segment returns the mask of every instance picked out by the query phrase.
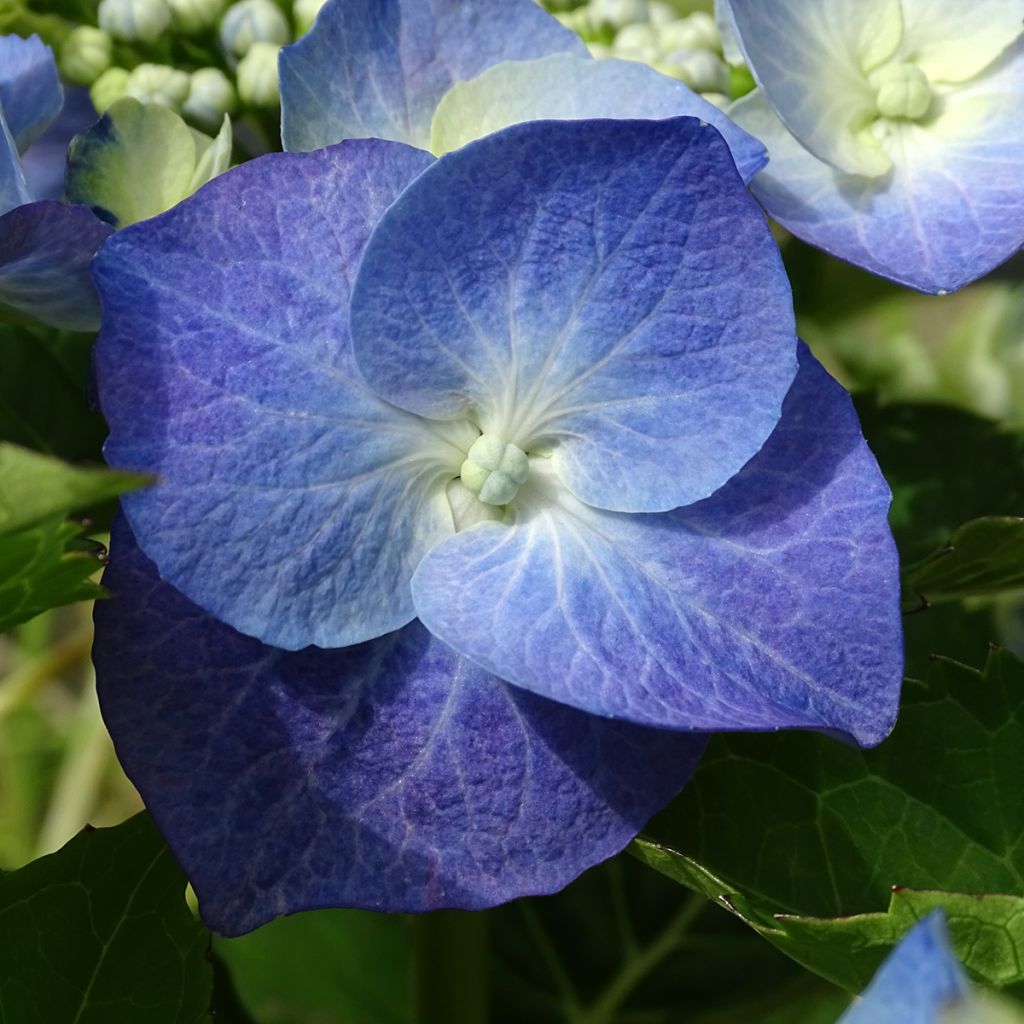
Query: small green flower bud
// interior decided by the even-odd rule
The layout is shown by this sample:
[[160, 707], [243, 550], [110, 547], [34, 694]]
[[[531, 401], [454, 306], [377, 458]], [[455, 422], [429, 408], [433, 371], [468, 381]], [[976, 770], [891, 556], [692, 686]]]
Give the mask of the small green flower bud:
[[170, 25], [171, 13], [165, 0], [100, 0], [98, 11], [99, 27], [118, 40], [152, 42]]
[[678, 20], [680, 16], [672, 5], [661, 0], [651, 0], [647, 5], [647, 19], [652, 26], [659, 27], [673, 23]]
[[244, 57], [255, 43], [264, 43], [280, 46], [290, 41], [290, 28], [282, 10], [271, 0], [241, 0], [228, 8], [221, 22], [220, 33], [221, 42], [225, 50], [236, 57]]
[[238, 93], [243, 102], [254, 107], [272, 108], [280, 104], [278, 77], [278, 55], [280, 47], [268, 42], [255, 42], [238, 64], [236, 78]]
[[461, 465], [460, 478], [465, 487], [483, 502], [490, 505], [504, 505], [513, 499], [529, 474], [528, 457], [521, 449], [494, 434], [482, 434], [469, 449], [466, 460]]
[[659, 27], [658, 34], [659, 45], [665, 52], [701, 50], [721, 53], [721, 40], [715, 20], [711, 15], [698, 11], [689, 16]]
[[926, 75], [917, 65], [909, 63], [890, 63], [874, 71], [869, 78], [876, 90], [876, 99], [879, 112], [883, 117], [915, 120], [923, 116], [931, 105], [932, 97], [931, 85]]
[[187, 72], [165, 65], [144, 63], [139, 65], [130, 72], [125, 88], [125, 95], [136, 99], [143, 103], [155, 103], [177, 112], [181, 107], [189, 93], [190, 78]]
[[655, 63], [656, 69], [664, 74], [678, 79], [694, 91], [702, 93], [726, 93], [729, 86], [729, 68], [717, 55], [705, 50], [693, 50], [670, 53]]
[[587, 6], [591, 22], [597, 27], [608, 26], [617, 29], [633, 24], [647, 22], [648, 18], [647, 4], [643, 0], [591, 0]]
[[224, 115], [233, 113], [237, 100], [234, 87], [225, 73], [217, 68], [210, 67], [197, 70], [190, 75], [189, 93], [181, 109], [185, 116], [202, 128], [213, 131], [221, 125]]
[[224, 0], [167, 0], [171, 11], [173, 28], [186, 35], [196, 34], [210, 28], [216, 23], [224, 8]]
[[100, 75], [93, 84], [90, 90], [90, 98], [96, 110], [101, 113], [107, 110], [111, 105], [124, 96], [130, 72], [120, 67], [111, 67]]
[[100, 29], [89, 26], [79, 26], [70, 33], [60, 48], [60, 70], [64, 78], [74, 84], [91, 86], [100, 75], [110, 67], [112, 60], [112, 41], [109, 34]]
[[294, 0], [292, 11], [297, 37], [304, 35], [311, 28], [316, 17], [326, 0]]

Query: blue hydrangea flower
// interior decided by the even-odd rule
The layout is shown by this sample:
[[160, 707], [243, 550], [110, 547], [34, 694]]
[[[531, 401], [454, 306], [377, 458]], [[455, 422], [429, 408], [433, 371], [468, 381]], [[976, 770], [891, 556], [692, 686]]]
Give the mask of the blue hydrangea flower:
[[770, 215], [805, 241], [877, 274], [925, 292], [950, 292], [986, 274], [1024, 245], [1024, 207], [1019, 200], [1024, 167], [1024, 40], [1024, 5], [1018, 0], [981, 0], [971, 4], [913, 0], [719, 0], [729, 5], [739, 43], [760, 88], [729, 108], [730, 116], [767, 145], [771, 163], [752, 182], [753, 191]]
[[110, 231], [84, 207], [67, 206], [53, 200], [32, 201], [20, 156], [60, 112], [64, 100], [52, 52], [36, 37], [1, 36], [0, 41], [0, 303], [54, 326], [82, 330], [96, 329], [99, 321], [97, 302], [88, 274], [89, 262]]
[[[947, 1011], [976, 1005], [966, 975], [950, 949], [943, 911], [933, 911], [910, 930], [882, 965], [862, 997], [840, 1019], [839, 1024], [942, 1024]], [[981, 1017], [973, 1015], [968, 1019], [982, 1024]]]
[[375, 137], [409, 143], [439, 154], [512, 124], [532, 119], [659, 118], [687, 115], [701, 118], [721, 130], [746, 181], [766, 163], [765, 148], [711, 104], [678, 82], [641, 63], [619, 60], [593, 60], [580, 38], [530, 0], [328, 0], [310, 33], [281, 52], [282, 139], [286, 150], [308, 151], [350, 138]]
[[269, 155], [230, 171], [168, 213], [117, 233], [95, 262], [105, 321], [95, 356], [111, 464], [155, 473], [159, 485], [126, 498], [106, 582], [116, 597], [96, 609], [100, 698], [121, 759], [195, 885], [207, 922], [235, 934], [284, 912], [331, 904], [414, 911], [443, 906], [478, 907], [558, 887], [621, 847], [686, 780], [709, 729], [817, 728], [869, 745], [884, 737], [895, 717], [901, 668], [897, 559], [887, 523], [889, 492], [861, 435], [849, 398], [796, 342], [789, 288], [776, 247], [717, 130], [691, 117], [662, 121], [535, 121], [508, 128], [439, 159], [399, 143], [359, 139], [310, 153]]

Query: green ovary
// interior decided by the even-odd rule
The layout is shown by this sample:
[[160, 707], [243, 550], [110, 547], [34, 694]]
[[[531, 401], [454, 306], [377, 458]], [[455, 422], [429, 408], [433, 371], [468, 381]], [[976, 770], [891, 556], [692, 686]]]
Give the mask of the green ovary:
[[880, 68], [871, 74], [870, 80], [876, 91], [876, 100], [879, 113], [884, 117], [911, 120], [916, 120], [924, 116], [931, 104], [932, 90], [927, 76], [917, 65], [910, 63], [891, 63]]
[[461, 479], [466, 488], [487, 504], [497, 506], [504, 505], [513, 499], [529, 474], [528, 458], [522, 450], [495, 434], [485, 434], [476, 440], [469, 450], [461, 468]]

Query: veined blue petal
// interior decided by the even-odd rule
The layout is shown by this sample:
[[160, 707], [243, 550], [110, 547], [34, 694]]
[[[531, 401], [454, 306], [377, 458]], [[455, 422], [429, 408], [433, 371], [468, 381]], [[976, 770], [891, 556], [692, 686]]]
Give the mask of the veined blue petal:
[[381, 212], [432, 159], [426, 154], [395, 143], [363, 139], [315, 153], [267, 156], [230, 171], [168, 213], [117, 233], [95, 264], [105, 323], [95, 351], [99, 395], [111, 432], [105, 454], [112, 465], [154, 473], [161, 483], [126, 500], [123, 505], [140, 544], [169, 582], [224, 621], [267, 642], [286, 648], [345, 646], [388, 632], [414, 617], [408, 579], [425, 550], [454, 529], [443, 488], [465, 455], [416, 418], [386, 405], [366, 389], [353, 365], [347, 329], [349, 285], [365, 241]]
[[721, 110], [679, 82], [640, 62], [611, 59], [598, 61], [573, 54], [557, 54], [530, 61], [509, 61], [498, 64], [469, 81], [456, 83], [445, 95], [434, 114], [431, 147], [435, 153], [447, 152], [514, 123], [544, 119], [628, 118], [662, 119], [685, 115], [697, 117], [715, 126], [723, 134], [742, 177], [747, 183], [768, 161], [763, 146], [737, 127]]
[[729, 0], [740, 44], [753, 74], [784, 123], [804, 146], [824, 161], [847, 173], [873, 176], [886, 173], [890, 161], [883, 152], [862, 137], [861, 131], [876, 112], [874, 89], [868, 81], [868, 73], [897, 52], [902, 36], [901, 0], [826, 0]]
[[14, 208], [30, 201], [31, 197], [16, 146], [6, 123], [2, 106], [0, 106], [0, 216]]
[[673, 512], [650, 516], [613, 514], [589, 508], [550, 486], [553, 474], [532, 467], [533, 488], [524, 488], [514, 525], [484, 524], [443, 541], [424, 558], [412, 580], [416, 608], [426, 627], [478, 664], [527, 689], [592, 712], [661, 727], [702, 730], [816, 728], [844, 732], [865, 746], [880, 742], [895, 720], [902, 666], [898, 560], [887, 522], [889, 491], [863, 439], [849, 397], [803, 349], [800, 369], [778, 427], [761, 452], [733, 479], [706, 501]]
[[989, 66], [1009, 47], [1019, 39], [1024, 28], [1024, 5], [1018, 0], [974, 0], [970, 3], [950, 3], [946, 0], [901, 0], [905, 25], [903, 52], [923, 69], [932, 82], [964, 82]]
[[44, 200], [16, 207], [0, 217], [0, 302], [51, 326], [69, 330], [92, 331], [99, 327], [99, 305], [89, 273], [90, 261], [111, 232], [111, 227], [99, 221], [86, 207], [65, 205], [52, 200]]
[[416, 624], [376, 641], [343, 650], [287, 652], [263, 646], [206, 615], [158, 577], [123, 523], [115, 524], [111, 565], [103, 579], [114, 597], [97, 605], [95, 654], [100, 701], [120, 759], [197, 891], [202, 916], [216, 932], [241, 934], [278, 915], [313, 908], [341, 906], [415, 912], [447, 907], [479, 909], [524, 895], [553, 891], [620, 848], [687, 781], [705, 740], [606, 721], [520, 691], [479, 670]]
[[935, 910], [912, 928], [886, 960], [861, 998], [842, 1016], [837, 1024], [941, 1024], [944, 1010], [960, 1005], [972, 997], [966, 975], [951, 951], [943, 913]]
[[14, 35], [0, 36], [0, 105], [18, 150], [22, 152], [40, 135], [61, 110], [63, 95], [52, 51], [35, 34], [26, 40]]
[[283, 48], [280, 60], [283, 141], [286, 150], [311, 150], [352, 137], [381, 137], [429, 148], [431, 119], [438, 102], [454, 82], [471, 78], [500, 61], [529, 59], [559, 52], [587, 53], [581, 40], [530, 0], [340, 0], [329, 0], [309, 33], [293, 45]]
[[578, 498], [593, 505], [627, 511], [663, 511], [706, 497], [741, 468], [772, 433], [796, 368], [791, 296], [777, 249], [717, 130], [691, 117], [664, 121], [554, 121], [519, 124], [443, 157], [409, 188], [382, 219], [367, 248], [352, 298], [353, 345], [361, 372], [381, 397], [422, 415], [440, 418], [467, 416], [527, 452], [553, 447], [559, 474]]
[[785, 128], [759, 91], [731, 106], [730, 115], [768, 146], [771, 163], [752, 181], [753, 192], [770, 215], [798, 237], [837, 256], [904, 285], [932, 293], [953, 291], [985, 275], [1024, 245], [1024, 206], [1018, 201], [1024, 166], [1024, 123], [1019, 114], [1024, 89], [1024, 46], [1018, 44], [977, 81], [947, 93], [942, 113], [927, 126], [907, 124], [896, 129], [901, 135], [892, 147], [900, 156], [889, 176], [874, 181], [840, 174], [807, 152]]

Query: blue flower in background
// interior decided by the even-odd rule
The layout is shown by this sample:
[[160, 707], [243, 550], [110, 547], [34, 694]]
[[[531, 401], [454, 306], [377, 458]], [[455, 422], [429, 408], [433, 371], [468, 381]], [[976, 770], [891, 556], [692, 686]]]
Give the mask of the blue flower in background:
[[750, 184], [768, 213], [798, 237], [882, 276], [926, 292], [950, 292], [984, 275], [1024, 245], [1024, 204], [1020, 202], [1024, 163], [1024, 45], [1021, 41], [1024, 6], [1019, 0], [981, 0], [972, 4], [914, 0], [719, 0], [760, 88], [730, 107], [729, 115], [767, 146], [771, 162]]
[[33, 202], [20, 156], [39, 137], [61, 109], [64, 100], [52, 52], [36, 37], [4, 36], [0, 38], [0, 303], [53, 326], [79, 330], [96, 329], [99, 321], [97, 301], [88, 273], [89, 262], [110, 231], [88, 209], [48, 200]]
[[766, 162], [764, 147], [736, 126], [719, 109], [678, 82], [641, 63], [619, 60], [593, 60], [580, 38], [529, 0], [328, 0], [310, 33], [281, 52], [282, 135], [286, 151], [309, 151], [350, 138], [373, 137], [409, 143], [439, 155], [515, 122], [543, 119], [699, 117], [722, 131], [744, 180], [749, 180]]
[[533, 122], [506, 129], [441, 158], [386, 140], [351, 141], [312, 153], [267, 156], [229, 172], [167, 214], [117, 233], [94, 265], [105, 317], [95, 359], [111, 464], [156, 473], [160, 485], [125, 499], [106, 582], [116, 598], [96, 608], [100, 699], [121, 759], [193, 881], [208, 923], [229, 934], [247, 930], [278, 914], [329, 904], [416, 911], [443, 906], [480, 907], [561, 886], [623, 845], [686, 781], [709, 729], [818, 728], [870, 745], [883, 738], [895, 718], [901, 666], [897, 560], [886, 517], [889, 493], [863, 440], [849, 398], [795, 341], [790, 292], [775, 245], [717, 130], [695, 120]]

